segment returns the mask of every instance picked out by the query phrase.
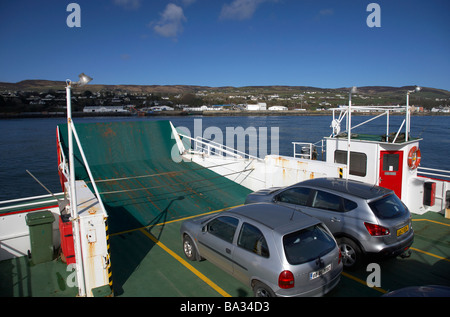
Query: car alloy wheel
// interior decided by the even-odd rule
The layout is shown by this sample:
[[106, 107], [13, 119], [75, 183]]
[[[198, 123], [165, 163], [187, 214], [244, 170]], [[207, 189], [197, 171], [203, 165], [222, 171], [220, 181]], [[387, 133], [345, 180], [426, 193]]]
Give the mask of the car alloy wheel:
[[257, 297], [274, 297], [276, 296], [272, 290], [266, 285], [260, 282], [255, 282], [254, 286], [253, 287], [254, 296]]
[[191, 238], [186, 235], [183, 239], [183, 250], [185, 255], [188, 259], [192, 261], [196, 260], [197, 256], [197, 252]]
[[343, 264], [345, 266], [351, 266], [355, 264], [356, 262], [356, 257], [355, 250], [350, 246], [346, 244], [341, 244], [340, 246], [341, 254], [342, 252]]
[[342, 261], [345, 268], [349, 269], [353, 269], [357, 267], [361, 261], [362, 254], [360, 249], [356, 243], [350, 239], [346, 238], [339, 238], [337, 242], [341, 252], [342, 256]]

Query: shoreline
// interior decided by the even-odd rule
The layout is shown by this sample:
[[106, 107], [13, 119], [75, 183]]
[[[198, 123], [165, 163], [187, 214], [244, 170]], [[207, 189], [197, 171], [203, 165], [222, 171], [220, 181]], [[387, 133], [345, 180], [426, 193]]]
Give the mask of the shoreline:
[[[74, 112], [72, 113], [72, 117], [133, 117], [184, 116], [227, 117], [250, 116], [332, 116], [332, 111], [297, 111], [293, 110], [287, 111], [244, 111], [234, 110], [232, 111], [163, 111], [145, 114], [145, 116], [140, 116], [130, 113], [96, 113]], [[66, 112], [29, 112], [25, 113], [0, 113], [0, 119], [11, 119], [34, 118], [63, 118], [67, 117]], [[413, 113], [412, 116], [450, 116], [450, 113], [444, 113], [440, 112], [434, 113], [426, 112], [428, 113]], [[380, 112], [353, 112], [352, 116], [369, 116], [378, 115]], [[404, 113], [393, 113], [390, 115], [404, 115]]]

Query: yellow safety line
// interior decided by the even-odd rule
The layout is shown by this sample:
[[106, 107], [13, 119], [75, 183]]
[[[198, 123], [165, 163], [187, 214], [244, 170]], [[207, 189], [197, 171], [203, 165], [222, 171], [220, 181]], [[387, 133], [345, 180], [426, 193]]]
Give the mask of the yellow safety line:
[[[120, 232], [110, 235], [113, 236], [131, 232], [139, 230], [140, 231], [173, 257], [197, 276], [220, 294], [225, 297], [232, 297], [230, 295], [204, 275], [187, 262], [158, 240], [145, 229], [155, 226], [156, 225], [152, 225]], [[236, 207], [243, 205], [238, 205], [233, 207], [229, 207], [201, 214], [165, 222], [156, 224], [158, 226], [181, 221], [206, 215], [219, 212]], [[426, 254], [430, 256], [450, 262], [450, 260], [440, 256], [418, 249], [412, 247], [409, 249]], [[366, 286], [368, 286], [366, 282], [360, 279], [345, 272], [342, 272], [342, 275], [355, 281]], [[450, 226], [449, 224], [442, 223], [437, 221], [425, 219], [413, 219], [413, 221], [427, 221], [447, 226]], [[382, 288], [374, 287], [371, 288], [384, 294], [388, 292]]]
[[228, 207], [221, 209], [197, 215], [187, 217], [170, 221], [165, 222], [134, 229], [124, 231], [112, 234], [109, 236], [114, 236], [123, 234], [133, 232], [138, 230], [148, 237], [161, 248], [168, 253], [197, 276], [220, 294], [225, 297], [231, 297], [231, 296], [208, 278], [179, 256], [149, 233], [146, 229], [150, 228], [154, 226], [159, 226], [175, 222], [183, 221], [189, 219], [206, 215], [216, 213], [243, 205], [239, 205], [232, 207]]
[[161, 222], [154, 225], [150, 225], [143, 227], [132, 229], [114, 233], [111, 234], [112, 237], [115, 236], [136, 231], [143, 229], [146, 229], [157, 226], [161, 226], [165, 225], [169, 223], [187, 220], [188, 219], [204, 216], [229, 209], [241, 206], [243, 205], [236, 205], [238, 206], [228, 207], [212, 211], [206, 212], [202, 214], [186, 217], [169, 221]]
[[225, 297], [231, 297], [231, 295], [230, 295], [217, 285], [187, 262], [171, 250], [158, 240], [146, 230], [142, 228], [138, 230], [141, 232], [149, 238], [160, 247], [165, 251], [168, 253], [188, 269], [191, 271], [202, 280], [210, 286], [220, 294]]
[[110, 235], [110, 236], [114, 236], [132, 232], [153, 227], [156, 226], [160, 226], [176, 222], [182, 221], [193, 218], [204, 216], [206, 215], [220, 212], [237, 207], [241, 206], [243, 205], [237, 205], [232, 207], [228, 207], [221, 209], [212, 211], [197, 215], [190, 216], [182, 218], [155, 224], [150, 225], [143, 227], [127, 230], [111, 234]]
[[411, 247], [410, 249], [418, 252], [423, 253], [430, 256], [440, 259], [445, 261], [450, 262], [450, 259], [445, 258], [438, 255], [433, 254], [426, 251], [425, 251]]
[[450, 224], [448, 224], [432, 220], [426, 219], [414, 219], [411, 221], [426, 221], [442, 225], [447, 226], [449, 226], [450, 228]]
[[[193, 218], [204, 216], [210, 214], [221, 212], [226, 210], [238, 207], [243, 205], [235, 205], [237, 206], [229, 207], [228, 207], [221, 209], [197, 215], [186, 217], [165, 222], [156, 224], [158, 226], [165, 225], [171, 223], [182, 221]], [[148, 226], [146, 227], [150, 227], [152, 226]]]
[[[345, 272], [340, 273], [344, 276], [349, 278], [353, 280], [366, 286], [367, 286], [367, 283], [364, 281], [356, 277]], [[376, 287], [372, 287], [372, 289], [376, 290], [384, 294], [388, 292], [387, 291], [381, 288]]]
[[[430, 256], [449, 262], [450, 262], [450, 259], [445, 258], [441, 256], [412, 247], [410, 247], [410, 249]], [[355, 281], [359, 283], [367, 286], [366, 282], [356, 277], [345, 272], [342, 272], [342, 275]], [[432, 220], [424, 219], [413, 219], [413, 221], [427, 221], [438, 224], [446, 226], [450, 226], [449, 224], [444, 223]], [[387, 293], [387, 291], [381, 288], [375, 287], [372, 288], [382, 293]]]
[[[450, 262], [450, 259], [425, 251], [415, 248], [411, 247], [410, 249], [427, 255], [449, 262]], [[450, 227], [450, 224], [448, 224], [432, 220], [426, 219], [414, 219], [411, 221], [426, 221]]]

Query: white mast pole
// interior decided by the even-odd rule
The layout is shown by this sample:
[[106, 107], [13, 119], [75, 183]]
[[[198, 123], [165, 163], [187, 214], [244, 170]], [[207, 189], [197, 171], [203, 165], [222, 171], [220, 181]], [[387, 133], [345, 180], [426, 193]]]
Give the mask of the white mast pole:
[[418, 92], [421, 90], [421, 87], [417, 86], [416, 87], [414, 90], [407, 91], [406, 100], [406, 126], [405, 141], [407, 141], [409, 140], [410, 128], [410, 116], [409, 101], [409, 97], [411, 93]]
[[406, 101], [406, 126], [405, 141], [407, 142], [409, 137], [410, 129], [409, 112], [409, 99], [410, 91], [407, 92]]
[[69, 155], [69, 179], [70, 201], [70, 206], [73, 234], [76, 264], [75, 262], [79, 296], [86, 297], [83, 263], [81, 251], [81, 247], [79, 234], [80, 232], [77, 205], [77, 200], [75, 182], [74, 152], [73, 142], [72, 127], [73, 122], [72, 121], [71, 96], [71, 83], [68, 79], [66, 88], [67, 110], [68, 137]]

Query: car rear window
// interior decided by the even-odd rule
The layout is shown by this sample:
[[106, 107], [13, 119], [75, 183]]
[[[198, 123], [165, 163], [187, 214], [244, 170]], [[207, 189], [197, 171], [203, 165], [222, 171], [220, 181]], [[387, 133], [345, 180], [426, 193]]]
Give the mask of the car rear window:
[[328, 232], [320, 225], [316, 225], [311, 227], [285, 235], [283, 238], [283, 243], [286, 257], [288, 262], [292, 265], [296, 265], [308, 262], [323, 256], [333, 250], [336, 246], [336, 242]]
[[401, 201], [394, 193], [372, 202], [368, 204], [376, 216], [382, 219], [392, 219], [403, 216], [408, 211], [404, 205]]

